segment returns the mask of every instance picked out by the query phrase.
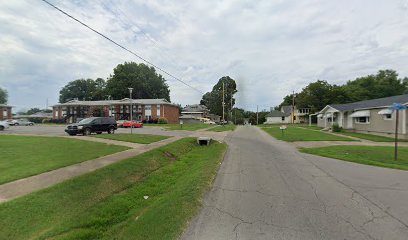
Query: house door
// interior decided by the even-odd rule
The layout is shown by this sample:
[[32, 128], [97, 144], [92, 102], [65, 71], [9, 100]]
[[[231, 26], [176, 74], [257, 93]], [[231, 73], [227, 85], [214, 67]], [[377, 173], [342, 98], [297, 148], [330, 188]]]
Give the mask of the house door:
[[353, 127], [353, 119], [350, 115], [352, 114], [348, 112], [347, 115], [347, 126], [346, 124], [347, 128], [348, 129], [352, 129]]

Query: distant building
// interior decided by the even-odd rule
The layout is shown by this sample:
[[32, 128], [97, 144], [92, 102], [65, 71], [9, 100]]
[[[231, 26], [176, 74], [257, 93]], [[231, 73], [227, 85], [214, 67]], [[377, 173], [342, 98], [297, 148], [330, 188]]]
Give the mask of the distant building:
[[0, 121], [10, 119], [12, 119], [12, 106], [11, 106], [4, 104], [0, 104]]
[[274, 110], [272, 111], [266, 115], [266, 122], [263, 123], [265, 124], [273, 124], [286, 123], [291, 123], [291, 113], [286, 113], [276, 110]]
[[[290, 106], [282, 106], [281, 108], [281, 112], [282, 112], [289, 116], [289, 119], [293, 119], [293, 123], [308, 123], [309, 121], [309, 116], [311, 109], [309, 108], [297, 108], [295, 105], [293, 109], [293, 107], [289, 105]], [[292, 123], [292, 120], [290, 120], [290, 123]]]
[[69, 123], [76, 122], [78, 118], [85, 118], [93, 116], [103, 116], [107, 117], [109, 116], [113, 117], [117, 120], [130, 120], [130, 105], [132, 102], [133, 108], [133, 120], [150, 122], [155, 121], [160, 118], [164, 118], [168, 120], [168, 123], [179, 123], [179, 109], [177, 105], [171, 103], [164, 99], [131, 99], [126, 98], [121, 100], [84, 101], [74, 100], [52, 106], [53, 110], [53, 119], [57, 119]]
[[192, 105], [188, 105], [182, 109], [181, 113], [180, 120], [184, 119], [183, 123], [187, 118], [189, 122], [198, 122], [196, 121], [190, 120], [192, 119], [207, 118], [215, 122], [220, 122], [220, 116], [214, 114], [210, 114], [210, 110], [205, 106], [203, 105], [196, 104]]

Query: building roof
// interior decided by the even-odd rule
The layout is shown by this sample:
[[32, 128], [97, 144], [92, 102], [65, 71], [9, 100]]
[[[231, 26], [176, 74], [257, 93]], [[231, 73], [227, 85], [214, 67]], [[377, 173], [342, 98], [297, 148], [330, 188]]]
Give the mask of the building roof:
[[287, 114], [291, 114], [292, 112], [292, 106], [290, 105], [286, 105], [288, 106], [283, 106], [281, 107], [281, 111]]
[[113, 105], [130, 104], [132, 100], [133, 105], [134, 104], [139, 104], [150, 105], [159, 104], [176, 105], [169, 102], [165, 99], [134, 99], [130, 100], [129, 98], [123, 98], [125, 99], [117, 100], [110, 100], [90, 101], [86, 101], [72, 100], [65, 103], [60, 103], [53, 106], [100, 106]]
[[352, 111], [362, 109], [382, 108], [391, 106], [394, 103], [399, 103], [407, 105], [408, 103], [408, 94], [404, 94], [406, 95], [401, 95], [388, 97], [369, 100], [366, 100], [352, 103], [344, 104], [336, 104], [328, 105], [331, 107], [336, 109], [340, 111]]
[[290, 116], [290, 113], [286, 113], [276, 110], [274, 110], [272, 111], [265, 116], [268, 117], [285, 117]]
[[5, 104], [0, 104], [0, 107], [12, 107], [12, 106]]
[[209, 111], [207, 107], [204, 105], [194, 104], [192, 105], [188, 105], [182, 109], [182, 112], [207, 112]]

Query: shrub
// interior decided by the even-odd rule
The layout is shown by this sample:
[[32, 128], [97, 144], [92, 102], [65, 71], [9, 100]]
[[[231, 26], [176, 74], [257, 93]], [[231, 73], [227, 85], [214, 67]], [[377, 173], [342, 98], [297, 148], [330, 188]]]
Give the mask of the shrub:
[[336, 123], [334, 123], [332, 127], [332, 131], [335, 132], [341, 132], [342, 130], [342, 128]]
[[51, 119], [43, 119], [42, 122], [43, 124], [48, 123], [52, 122], [51, 121]]
[[159, 118], [158, 120], [158, 124], [167, 124], [168, 122], [166, 118]]

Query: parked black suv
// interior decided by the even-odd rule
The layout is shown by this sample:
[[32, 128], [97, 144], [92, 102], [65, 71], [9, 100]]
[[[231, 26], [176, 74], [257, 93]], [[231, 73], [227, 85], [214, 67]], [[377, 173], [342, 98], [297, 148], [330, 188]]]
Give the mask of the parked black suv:
[[116, 129], [117, 131], [117, 125], [116, 121], [112, 118], [108, 117], [92, 117], [90, 118], [86, 118], [77, 123], [72, 124], [67, 126], [65, 130], [65, 132], [72, 136], [78, 134], [89, 135], [94, 132], [98, 134], [101, 134], [102, 132], [106, 132], [110, 134], [113, 134]]

